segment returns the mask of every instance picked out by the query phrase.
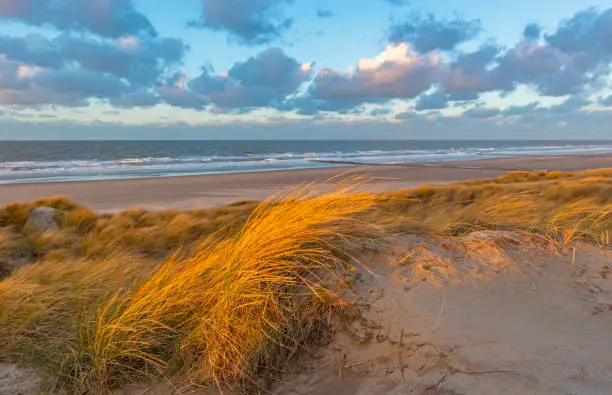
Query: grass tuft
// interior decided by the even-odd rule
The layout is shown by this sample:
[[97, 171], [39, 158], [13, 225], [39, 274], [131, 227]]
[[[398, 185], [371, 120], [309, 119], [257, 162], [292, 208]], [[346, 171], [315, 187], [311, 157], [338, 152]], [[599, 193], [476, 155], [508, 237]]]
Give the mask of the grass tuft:
[[175, 255], [147, 275], [135, 277], [135, 273], [147, 273], [148, 264], [123, 256], [100, 262], [61, 262], [61, 271], [56, 270], [58, 262], [41, 263], [22, 270], [0, 284], [0, 341], [2, 354], [26, 356], [32, 361], [42, 362], [52, 371], [64, 372], [60, 383], [72, 389], [96, 393], [115, 388], [127, 380], [154, 374], [179, 374], [224, 386], [239, 382], [253, 384], [259, 372], [277, 368], [322, 326], [321, 319], [343, 303], [331, 287], [324, 287], [323, 273], [335, 273], [343, 264], [341, 247], [362, 224], [353, 215], [372, 208], [378, 199], [375, 195], [354, 191], [351, 186], [339, 185], [326, 189], [307, 187], [260, 204], [236, 233], [226, 231], [203, 242], [192, 256]]

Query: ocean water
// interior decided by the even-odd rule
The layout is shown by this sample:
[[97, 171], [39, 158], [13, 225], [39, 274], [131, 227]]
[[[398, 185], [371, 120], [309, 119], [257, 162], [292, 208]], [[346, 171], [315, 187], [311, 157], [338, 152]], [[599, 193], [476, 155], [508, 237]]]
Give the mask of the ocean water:
[[612, 141], [0, 141], [0, 183], [14, 183], [135, 178], [298, 169], [337, 166], [349, 162], [357, 164], [363, 163], [392, 164], [446, 161], [459, 161], [514, 156], [520, 156], [612, 153]]

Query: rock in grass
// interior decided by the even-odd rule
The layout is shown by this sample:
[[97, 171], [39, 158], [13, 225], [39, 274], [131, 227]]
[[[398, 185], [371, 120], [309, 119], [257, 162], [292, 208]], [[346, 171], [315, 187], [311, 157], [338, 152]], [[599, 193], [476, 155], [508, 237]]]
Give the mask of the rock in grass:
[[52, 230], [58, 229], [57, 216], [59, 212], [57, 209], [50, 207], [39, 207], [34, 209], [29, 216], [26, 227], [35, 229], [42, 233]]

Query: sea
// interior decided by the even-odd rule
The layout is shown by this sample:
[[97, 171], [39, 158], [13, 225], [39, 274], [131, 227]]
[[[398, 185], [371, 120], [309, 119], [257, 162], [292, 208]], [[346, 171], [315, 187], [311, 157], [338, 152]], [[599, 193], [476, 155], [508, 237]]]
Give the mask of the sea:
[[142, 178], [227, 173], [287, 170], [366, 164], [394, 164], [453, 161], [508, 157], [598, 154], [612, 153], [612, 141], [390, 141], [295, 141], [235, 141], [231, 140], [215, 141], [0, 141], [0, 183], [18, 183]]

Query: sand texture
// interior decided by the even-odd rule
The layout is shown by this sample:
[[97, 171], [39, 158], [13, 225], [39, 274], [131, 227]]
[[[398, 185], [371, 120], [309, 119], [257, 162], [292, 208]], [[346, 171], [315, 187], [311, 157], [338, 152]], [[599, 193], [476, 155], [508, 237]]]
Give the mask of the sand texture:
[[580, 246], [576, 251], [538, 252], [538, 248], [525, 248], [526, 244], [514, 244], [514, 237], [492, 242], [505, 244], [506, 253], [493, 255], [490, 238], [475, 250], [483, 254], [480, 259], [470, 253], [461, 261], [453, 248], [417, 238], [402, 240], [403, 248], [398, 255], [375, 255], [368, 261], [370, 270], [362, 270], [356, 292], [361, 301], [362, 318], [344, 328], [340, 326], [328, 345], [304, 357], [294, 368], [298, 373], [284, 377], [285, 382], [275, 389], [275, 394], [344, 395], [439, 394], [458, 395], [523, 394], [554, 395], [602, 395], [612, 393], [612, 281], [612, 271], [606, 276], [611, 254], [591, 246]]

